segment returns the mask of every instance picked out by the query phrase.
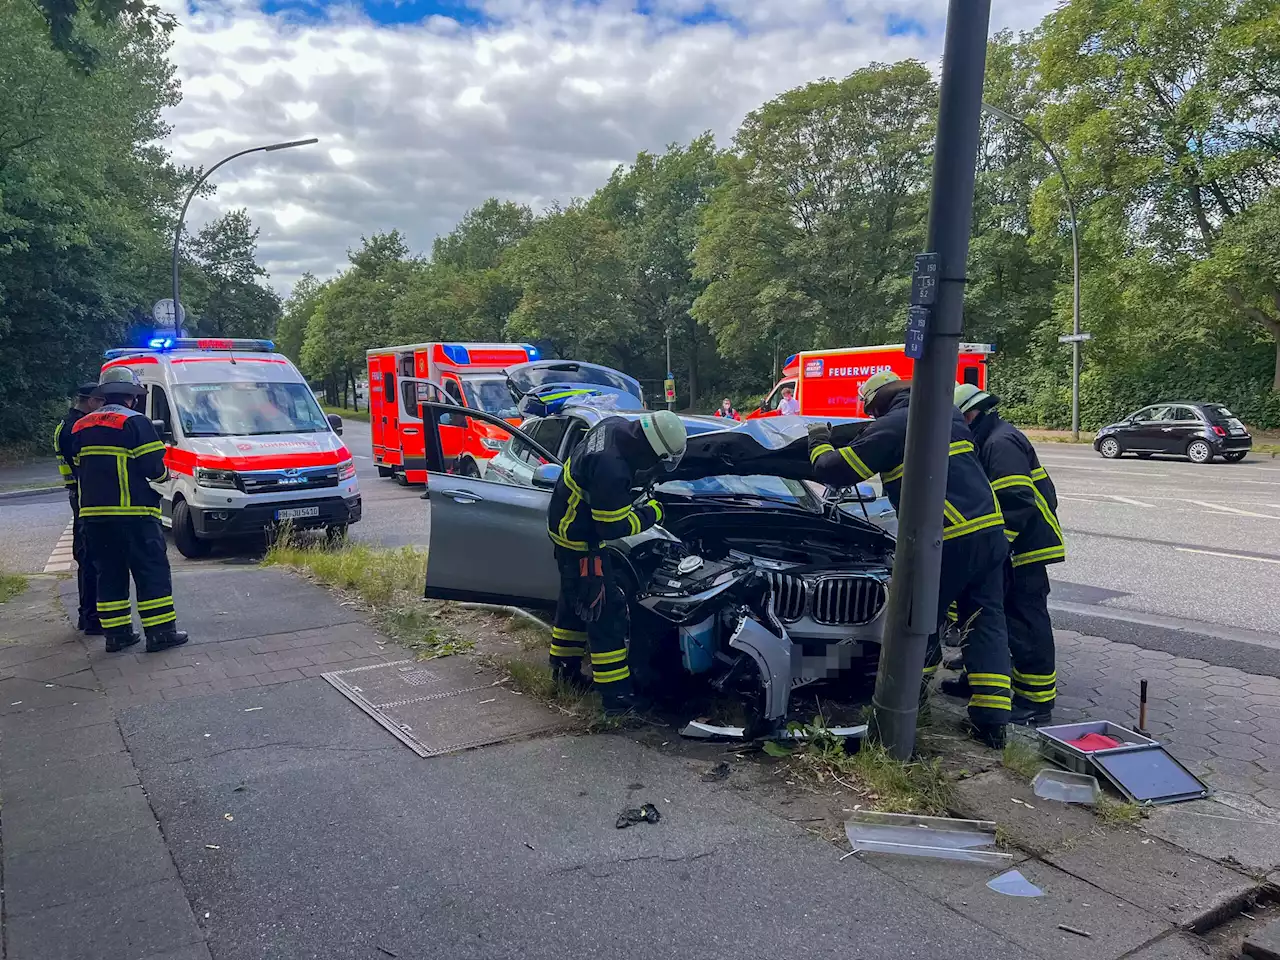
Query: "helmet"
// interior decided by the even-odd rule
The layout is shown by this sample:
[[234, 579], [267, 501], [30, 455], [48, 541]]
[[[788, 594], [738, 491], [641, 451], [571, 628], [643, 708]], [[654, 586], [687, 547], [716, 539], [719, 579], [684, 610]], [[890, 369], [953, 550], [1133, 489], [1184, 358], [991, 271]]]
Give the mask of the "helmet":
[[864, 409], [868, 409], [874, 400], [877, 393], [884, 387], [890, 383], [902, 380], [897, 374], [890, 370], [883, 370], [874, 374], [864, 381], [859, 388], [859, 397], [862, 402]]
[[644, 436], [668, 472], [674, 469], [683, 456], [687, 445], [687, 435], [684, 425], [678, 416], [668, 410], [661, 410], [644, 414], [639, 421]]
[[94, 395], [100, 398], [115, 395], [124, 395], [132, 397], [142, 396], [145, 392], [133, 370], [126, 366], [115, 366], [108, 368], [102, 372], [98, 387], [94, 391]]
[[961, 383], [956, 386], [954, 393], [954, 405], [964, 414], [981, 408], [984, 403], [988, 406], [993, 405], [987, 402], [993, 399], [989, 394], [979, 389], [975, 384]]

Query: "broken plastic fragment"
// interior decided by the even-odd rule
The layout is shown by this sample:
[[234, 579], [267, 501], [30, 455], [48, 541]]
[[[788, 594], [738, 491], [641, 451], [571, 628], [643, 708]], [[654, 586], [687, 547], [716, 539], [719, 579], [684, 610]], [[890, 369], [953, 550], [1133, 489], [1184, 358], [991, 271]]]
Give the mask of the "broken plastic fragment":
[[1050, 768], [1044, 768], [1038, 772], [1032, 783], [1034, 793], [1040, 798], [1063, 802], [1090, 805], [1095, 804], [1101, 791], [1097, 780], [1094, 776]]
[[634, 824], [645, 822], [656, 824], [660, 821], [661, 815], [657, 808], [651, 803], [645, 803], [639, 808], [631, 808], [623, 810], [619, 815], [615, 825], [619, 829], [624, 829]]
[[988, 888], [998, 893], [1009, 896], [1030, 898], [1043, 896], [1044, 892], [1032, 884], [1017, 870], [1011, 870], [994, 878], [987, 883]]
[[1012, 855], [989, 848], [995, 845], [995, 824], [991, 822], [862, 811], [853, 814], [845, 823], [846, 834], [854, 852], [881, 853], [1002, 865], [1012, 862]]

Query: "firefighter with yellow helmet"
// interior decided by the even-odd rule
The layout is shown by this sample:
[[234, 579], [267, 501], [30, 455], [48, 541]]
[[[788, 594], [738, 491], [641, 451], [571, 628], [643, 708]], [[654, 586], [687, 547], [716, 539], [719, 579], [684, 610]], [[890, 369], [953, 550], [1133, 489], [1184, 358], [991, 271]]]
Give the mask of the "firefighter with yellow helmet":
[[[941, 625], [952, 602], [957, 604], [961, 621], [969, 627], [965, 649], [970, 689], [968, 708], [972, 737], [987, 746], [1003, 747], [1011, 708], [1010, 659], [1003, 606], [1004, 594], [1003, 568], [1009, 549], [1004, 533], [1004, 519], [995, 494], [978, 459], [972, 435], [959, 411], [953, 411], [942, 533], [943, 541], [936, 625]], [[809, 452], [816, 479], [829, 485], [848, 486], [880, 474], [886, 496], [897, 510], [901, 491], [911, 385], [889, 370], [870, 376], [859, 389], [860, 400], [873, 421], [848, 446], [833, 447], [828, 425], [816, 424], [809, 427]], [[943, 659], [936, 629], [929, 639], [924, 681], [927, 685]]]

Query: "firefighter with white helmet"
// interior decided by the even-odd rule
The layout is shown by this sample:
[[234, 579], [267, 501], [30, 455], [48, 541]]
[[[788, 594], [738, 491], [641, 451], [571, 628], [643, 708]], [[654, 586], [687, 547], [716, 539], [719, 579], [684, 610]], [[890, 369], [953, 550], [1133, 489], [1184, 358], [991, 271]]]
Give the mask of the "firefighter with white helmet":
[[[976, 453], [973, 438], [960, 412], [953, 409], [942, 535], [943, 541], [936, 626], [941, 624], [952, 601], [957, 604], [961, 622], [969, 626], [965, 653], [971, 687], [968, 709], [973, 738], [991, 747], [1003, 747], [1011, 706], [1010, 659], [1003, 607], [1003, 565], [1008, 554], [1001, 509]], [[817, 480], [831, 485], [849, 486], [880, 474], [886, 496], [897, 510], [901, 491], [911, 385], [890, 371], [880, 371], [866, 380], [858, 390], [865, 409], [874, 419], [850, 444], [837, 448], [832, 445], [829, 426], [817, 423], [809, 427], [809, 453]], [[924, 682], [930, 680], [943, 659], [936, 629], [929, 639]]]
[[587, 432], [568, 457], [549, 503], [548, 529], [560, 570], [561, 586], [554, 624], [550, 661], [555, 678], [567, 684], [586, 687], [579, 665], [589, 650], [594, 688], [600, 693], [606, 711], [620, 713], [634, 708], [635, 699], [627, 656], [628, 609], [626, 596], [613, 579], [608, 554], [602, 549], [604, 542], [639, 533], [662, 521], [662, 509], [656, 500], [635, 501], [639, 477], [656, 470], [672, 470], [686, 452], [687, 434], [680, 417], [664, 409], [632, 419], [608, 416]]

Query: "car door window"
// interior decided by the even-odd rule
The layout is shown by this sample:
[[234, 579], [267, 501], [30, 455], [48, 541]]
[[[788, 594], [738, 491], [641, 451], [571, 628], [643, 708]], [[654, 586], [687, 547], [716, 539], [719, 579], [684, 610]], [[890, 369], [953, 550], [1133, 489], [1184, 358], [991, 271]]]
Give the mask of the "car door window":
[[1178, 421], [1185, 424], [1193, 425], [1197, 425], [1201, 423], [1201, 419], [1195, 410], [1190, 407], [1183, 406], [1175, 408], [1175, 416]]
[[[463, 397], [460, 385], [454, 379], [444, 380], [443, 387], [446, 402], [465, 407], [465, 401]], [[439, 421], [442, 425], [451, 426], [465, 426], [465, 417], [454, 414], [442, 414]]]
[[573, 450], [585, 435], [588, 429], [587, 424], [581, 420], [573, 418], [566, 432], [562, 447], [559, 452], [562, 461], [568, 460]]
[[782, 399], [782, 393], [783, 389], [788, 388], [794, 389], [795, 382], [790, 379], [779, 384], [760, 407], [766, 411], [776, 411], [778, 408]]
[[165, 430], [168, 440], [173, 437], [173, 427], [171, 411], [165, 391], [161, 386], [152, 384], [150, 388], [149, 399], [150, 419], [161, 421], [165, 424]]
[[559, 451], [561, 443], [570, 424], [570, 419], [563, 417], [545, 417], [525, 427], [526, 432], [537, 442], [549, 451]]

